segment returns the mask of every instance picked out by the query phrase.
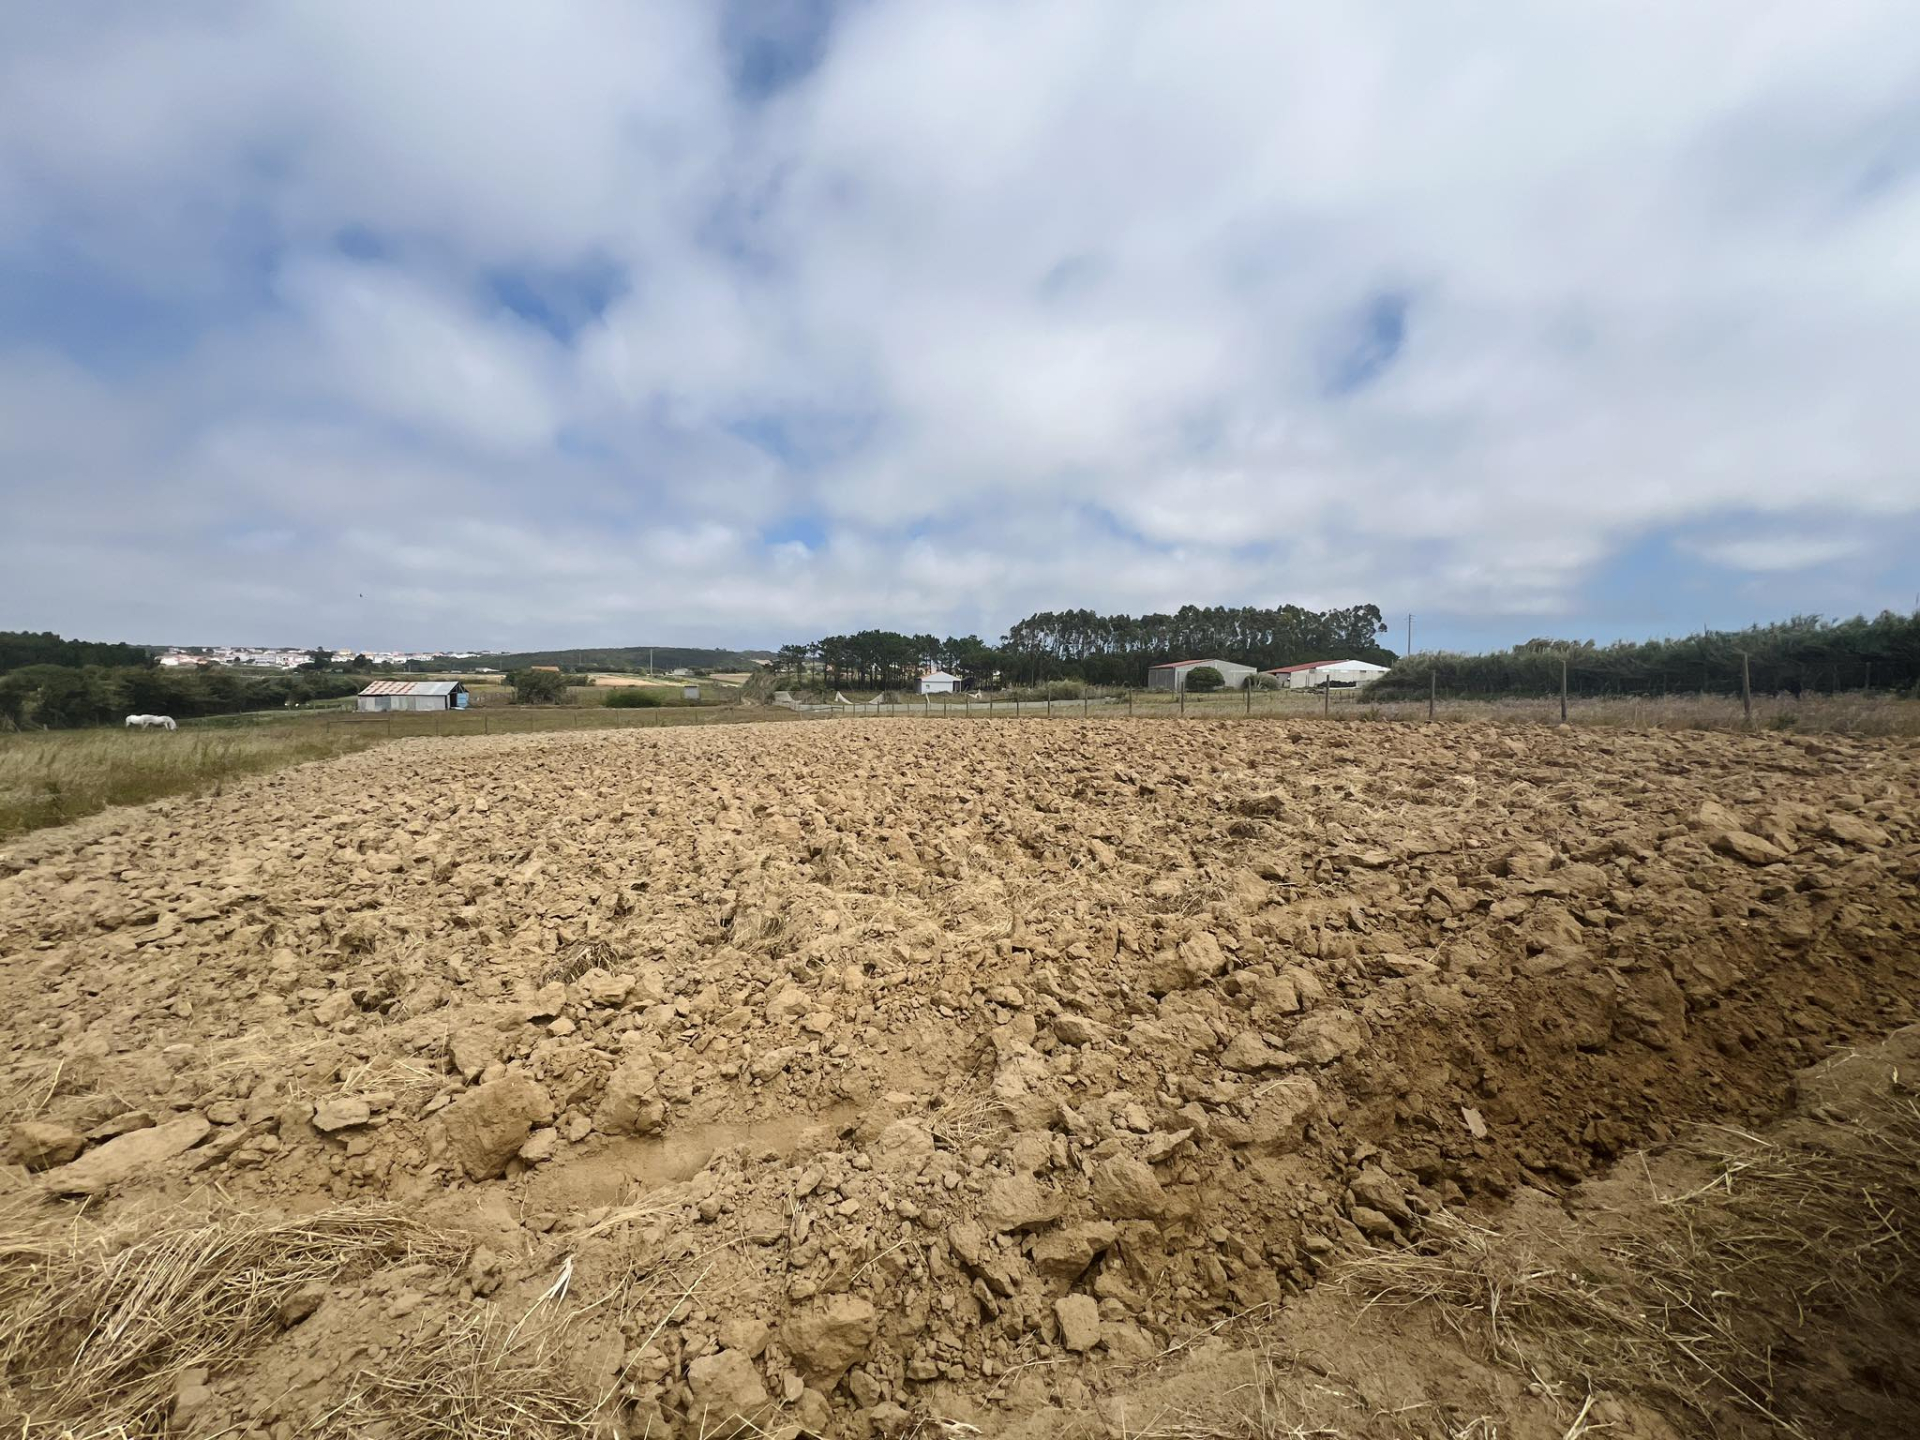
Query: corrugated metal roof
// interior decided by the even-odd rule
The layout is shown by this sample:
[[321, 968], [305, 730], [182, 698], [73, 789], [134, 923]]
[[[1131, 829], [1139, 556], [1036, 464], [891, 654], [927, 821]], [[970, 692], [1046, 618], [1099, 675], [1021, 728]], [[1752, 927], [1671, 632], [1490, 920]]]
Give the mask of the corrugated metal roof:
[[358, 694], [366, 696], [421, 695], [430, 696], [447, 696], [462, 688], [460, 682], [386, 681], [377, 681], [371, 683]]
[[1223, 664], [1237, 666], [1238, 662], [1213, 659], [1196, 659], [1171, 662], [1166, 662], [1149, 668], [1154, 669], [1164, 669], [1187, 668], [1204, 665], [1216, 666]]

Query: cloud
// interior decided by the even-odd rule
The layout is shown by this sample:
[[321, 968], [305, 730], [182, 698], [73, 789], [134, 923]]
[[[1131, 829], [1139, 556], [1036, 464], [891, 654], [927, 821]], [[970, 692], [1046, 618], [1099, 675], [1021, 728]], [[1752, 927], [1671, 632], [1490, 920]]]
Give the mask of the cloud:
[[[768, 644], [855, 624], [995, 632], [1031, 608], [1087, 604], [1138, 610], [1193, 601], [1377, 602], [1479, 635], [1699, 622], [1696, 562], [1790, 582], [1739, 599], [1768, 613], [1907, 600], [1888, 541], [1920, 524], [1920, 414], [1907, 395], [1920, 301], [1920, 40], [1893, 0], [1770, 12], [1722, 0], [1686, 7], [1017, 5], [958, 0], [509, 5], [23, 8], [0, 25], [0, 506], [0, 603], [20, 622], [105, 637], [303, 639], [318, 626], [364, 646], [697, 640]], [[1631, 605], [1609, 576], [1636, 559]]]
[[1727, 538], [1690, 543], [1685, 548], [1706, 561], [1725, 568], [1767, 574], [1805, 570], [1857, 555], [1869, 547], [1865, 537], [1781, 533]]

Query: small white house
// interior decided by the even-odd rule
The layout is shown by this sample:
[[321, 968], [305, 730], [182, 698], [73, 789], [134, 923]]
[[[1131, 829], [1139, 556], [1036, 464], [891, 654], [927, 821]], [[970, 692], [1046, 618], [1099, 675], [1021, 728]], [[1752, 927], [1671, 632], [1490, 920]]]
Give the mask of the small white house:
[[1255, 672], [1254, 667], [1218, 659], [1203, 658], [1163, 664], [1149, 668], [1148, 688], [1176, 691], [1185, 691], [1187, 677], [1195, 668], [1207, 667], [1216, 670], [1221, 676], [1227, 689], [1243, 689]]
[[1273, 678], [1281, 688], [1317, 688], [1328, 685], [1359, 687], [1370, 683], [1387, 673], [1389, 667], [1354, 660], [1312, 662], [1270, 670], [1261, 673]]
[[959, 677], [940, 670], [934, 670], [922, 675], [919, 682], [919, 693], [923, 695], [953, 693], [960, 685]]

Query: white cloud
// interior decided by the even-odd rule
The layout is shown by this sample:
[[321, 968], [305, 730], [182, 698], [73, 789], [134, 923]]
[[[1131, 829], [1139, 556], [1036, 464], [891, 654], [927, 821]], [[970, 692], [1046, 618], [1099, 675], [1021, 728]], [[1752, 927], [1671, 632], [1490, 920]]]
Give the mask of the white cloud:
[[1856, 555], [1869, 547], [1865, 537], [1783, 533], [1729, 538], [1690, 543], [1684, 548], [1703, 559], [1723, 567], [1766, 574], [1803, 570]]
[[[0, 543], [0, 600], [31, 623], [112, 636], [165, 620], [181, 638], [222, 634], [243, 595], [250, 625], [360, 624], [368, 642], [547, 641], [691, 637], [764, 643], [849, 624], [997, 629], [1035, 606], [1148, 608], [1195, 600], [1375, 601], [1475, 617], [1582, 616], [1594, 576], [1649, 535], [1731, 568], [1793, 577], [1776, 609], [1812, 609], [1842, 570], [1852, 597], [1881, 537], [1920, 525], [1920, 413], [1907, 396], [1920, 309], [1920, 35], [1895, 0], [1758, 11], [1744, 3], [1279, 7], [922, 0], [841, 6], [817, 70], [770, 98], [733, 95], [718, 8], [696, 3], [356, 4], [16, 10], [0, 29], [0, 381], [0, 496], [18, 523]], [[617, 272], [604, 316], [556, 336], [501, 303], [493, 278]], [[108, 361], [89, 346], [133, 295], [156, 317], [158, 359]], [[1404, 334], [1366, 331], [1386, 295], [1405, 302]], [[1341, 386], [1346, 357], [1368, 349], [1384, 363]]]

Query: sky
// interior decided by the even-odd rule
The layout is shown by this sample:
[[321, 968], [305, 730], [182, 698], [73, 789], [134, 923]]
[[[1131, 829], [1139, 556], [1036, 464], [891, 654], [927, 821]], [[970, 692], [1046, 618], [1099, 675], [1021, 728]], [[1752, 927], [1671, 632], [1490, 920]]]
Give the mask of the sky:
[[472, 649], [659, 643], [768, 647], [866, 626], [993, 637], [1037, 609], [1164, 610], [1183, 604], [1379, 605], [1418, 648], [1490, 648], [1545, 634], [1607, 639], [1920, 604], [1920, 31], [1907, 1], [1352, 0], [1336, 5], [1051, 0], [408, 0], [99, 2], [0, 8], [0, 627], [133, 641]]

